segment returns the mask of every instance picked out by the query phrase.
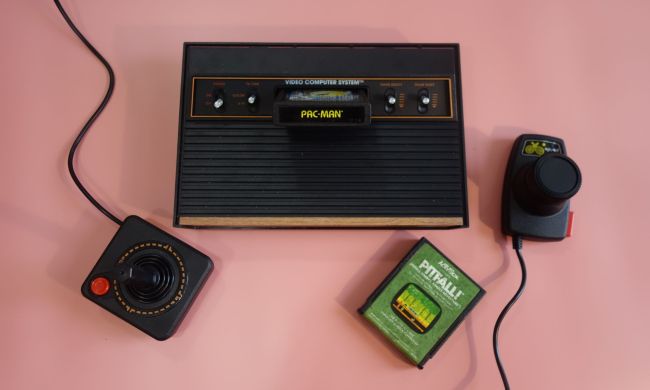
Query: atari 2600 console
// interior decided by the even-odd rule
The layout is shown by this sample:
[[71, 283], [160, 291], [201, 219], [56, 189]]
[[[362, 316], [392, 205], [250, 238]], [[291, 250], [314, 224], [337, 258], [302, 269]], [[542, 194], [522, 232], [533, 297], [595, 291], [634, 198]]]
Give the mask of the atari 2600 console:
[[460, 73], [458, 44], [256, 44], [186, 43], [184, 50], [174, 224], [181, 227], [258, 228], [448, 228], [464, 227], [468, 224]]

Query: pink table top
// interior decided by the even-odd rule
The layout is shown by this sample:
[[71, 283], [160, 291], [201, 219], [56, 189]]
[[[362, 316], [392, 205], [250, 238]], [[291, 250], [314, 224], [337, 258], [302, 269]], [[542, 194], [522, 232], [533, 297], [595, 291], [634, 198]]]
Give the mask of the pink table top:
[[[501, 351], [513, 389], [650, 389], [648, 311], [650, 261], [645, 246], [648, 231], [650, 175], [646, 169], [650, 137], [647, 115], [650, 98], [650, 3], [646, 1], [548, 1], [533, 3], [509, 0], [492, 2], [374, 1], [329, 1], [320, 5], [290, 1], [64, 1], [73, 19], [114, 66], [118, 78], [114, 98], [82, 146], [77, 160], [79, 173], [89, 188], [119, 215], [137, 214], [207, 252], [215, 260], [216, 271], [175, 337], [159, 343], [83, 298], [78, 288], [117, 228], [93, 208], [74, 187], [65, 169], [66, 152], [76, 133], [100, 100], [107, 81], [102, 67], [70, 32], [50, 1], [4, 1], [1, 14], [0, 116], [3, 120], [0, 207], [2, 319], [0, 323], [0, 387], [7, 389], [145, 388], [238, 389], [500, 389], [501, 385], [491, 348], [491, 331], [498, 312], [514, 292], [521, 276], [509, 243], [500, 234], [500, 195], [507, 155], [513, 139], [522, 132], [541, 132], [562, 137], [583, 171], [583, 188], [571, 204], [575, 213], [574, 236], [560, 243], [523, 243], [529, 270], [528, 288], [501, 328]], [[451, 231], [227, 231], [197, 231], [171, 228], [174, 187], [182, 42], [188, 41], [460, 42], [462, 60], [471, 228]], [[418, 237], [428, 237], [487, 290], [487, 295], [422, 371], [411, 366], [354, 311]], [[289, 295], [295, 300], [290, 309], [278, 297]]]

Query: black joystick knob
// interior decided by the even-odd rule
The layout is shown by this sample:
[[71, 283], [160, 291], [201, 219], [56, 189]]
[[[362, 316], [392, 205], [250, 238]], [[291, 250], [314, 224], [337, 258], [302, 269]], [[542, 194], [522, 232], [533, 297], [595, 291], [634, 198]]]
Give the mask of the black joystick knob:
[[120, 271], [120, 280], [126, 287], [130, 295], [139, 302], [147, 304], [152, 304], [163, 300], [171, 291], [178, 272], [169, 260], [162, 256], [155, 254], [149, 254], [134, 259], [134, 261], [124, 266]]
[[520, 170], [515, 180], [513, 189], [516, 200], [526, 210], [534, 214], [543, 216], [556, 214], [561, 211], [567, 201], [577, 193], [581, 185], [581, 173], [576, 163], [566, 155], [555, 153], [551, 153], [543, 156]]
[[126, 284], [137, 290], [147, 291], [155, 288], [159, 283], [162, 277], [160, 270], [150, 264], [146, 264], [140, 265], [131, 268], [131, 274]]

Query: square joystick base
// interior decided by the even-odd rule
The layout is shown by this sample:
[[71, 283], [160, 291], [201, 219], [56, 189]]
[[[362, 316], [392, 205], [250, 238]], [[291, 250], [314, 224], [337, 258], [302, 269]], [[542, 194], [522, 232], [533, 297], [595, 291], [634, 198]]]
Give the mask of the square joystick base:
[[213, 264], [210, 258], [183, 242], [136, 216], [128, 216], [82, 285], [81, 291], [84, 296], [157, 340], [165, 340], [173, 335], [213, 268]]

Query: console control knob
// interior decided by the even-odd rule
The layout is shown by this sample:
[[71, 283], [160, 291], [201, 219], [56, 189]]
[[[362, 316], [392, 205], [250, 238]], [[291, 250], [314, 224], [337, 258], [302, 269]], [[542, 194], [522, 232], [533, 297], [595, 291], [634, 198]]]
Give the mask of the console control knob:
[[395, 110], [395, 106], [397, 102], [397, 99], [395, 95], [395, 92], [392, 88], [385, 91], [385, 111], [389, 113], [394, 111]]
[[215, 109], [219, 109], [223, 107], [224, 103], [225, 103], [223, 98], [221, 97], [217, 97], [214, 102], [213, 105]]
[[252, 93], [248, 95], [247, 102], [249, 105], [253, 105], [257, 103], [257, 99], [258, 99], [256, 94], [254, 93]]
[[418, 93], [418, 112], [421, 113], [425, 113], [428, 109], [428, 105], [429, 105], [431, 101], [429, 93], [430, 92], [426, 89], [421, 89]]

